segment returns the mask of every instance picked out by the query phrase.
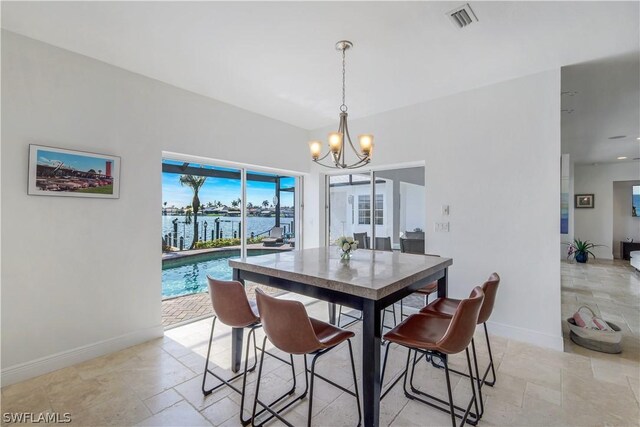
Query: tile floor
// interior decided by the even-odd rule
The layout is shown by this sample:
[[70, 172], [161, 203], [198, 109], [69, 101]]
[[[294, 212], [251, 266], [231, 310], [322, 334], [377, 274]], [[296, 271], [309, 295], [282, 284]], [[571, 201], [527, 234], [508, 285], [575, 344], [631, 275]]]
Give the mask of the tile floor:
[[[564, 425], [581, 426], [638, 425], [640, 389], [637, 340], [638, 328], [638, 274], [620, 265], [591, 264], [586, 266], [563, 264], [563, 311], [569, 312], [584, 302], [596, 304], [605, 317], [626, 325], [625, 352], [620, 356], [602, 355], [566, 345], [571, 352], [558, 352], [492, 336], [492, 344], [498, 371], [498, 382], [494, 388], [484, 387], [486, 411], [480, 426], [547, 426]], [[71, 412], [72, 426], [127, 425], [164, 426], [238, 425], [240, 397], [226, 387], [204, 398], [200, 390], [210, 324], [210, 318], [167, 331], [165, 337], [1, 389], [3, 412]], [[446, 414], [405, 398], [397, 386], [381, 403], [381, 424], [397, 426], [447, 426], [451, 422]], [[314, 401], [313, 425], [323, 426], [355, 425], [356, 417], [354, 399], [318, 380]], [[317, 370], [349, 387], [348, 352], [344, 344], [319, 361]], [[262, 391], [272, 395], [290, 386], [292, 372], [274, 359], [266, 359]], [[212, 360], [218, 372], [226, 372], [230, 362], [230, 329], [222, 326], [216, 330]], [[418, 386], [444, 396], [443, 372], [422, 364]], [[400, 373], [406, 353], [392, 346], [388, 379]], [[291, 424], [304, 425], [308, 401], [304, 400], [287, 412]], [[310, 314], [325, 319], [327, 310], [324, 303], [297, 296], [307, 305]], [[454, 398], [461, 399], [469, 395], [468, 381], [453, 376]], [[484, 340], [478, 337], [481, 364], [487, 362]], [[256, 374], [249, 374], [249, 390], [253, 390]], [[461, 358], [453, 357], [451, 363], [462, 367]], [[362, 358], [356, 350], [356, 364]], [[360, 348], [357, 335], [354, 348]], [[299, 357], [296, 361], [299, 370], [302, 362]]]

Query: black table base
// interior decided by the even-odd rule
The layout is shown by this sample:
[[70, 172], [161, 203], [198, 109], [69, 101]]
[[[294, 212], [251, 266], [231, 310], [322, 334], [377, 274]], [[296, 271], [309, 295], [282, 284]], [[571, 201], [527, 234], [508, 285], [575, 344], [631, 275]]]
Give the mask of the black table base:
[[[335, 305], [338, 304], [363, 311], [363, 327], [362, 354], [367, 356], [362, 358], [362, 378], [364, 426], [379, 426], [380, 398], [381, 387], [380, 374], [381, 365], [380, 360], [381, 334], [381, 311], [388, 306], [411, 294], [416, 290], [434, 281], [438, 280], [438, 297], [446, 297], [448, 292], [447, 267], [439, 271], [421, 279], [397, 291], [378, 300], [370, 299], [316, 286], [259, 273], [233, 268], [233, 279], [243, 284], [248, 281], [296, 293], [329, 302], [329, 318], [331, 323], [335, 325], [336, 317]], [[243, 335], [243, 329], [232, 329], [232, 372], [238, 372], [241, 362]]]

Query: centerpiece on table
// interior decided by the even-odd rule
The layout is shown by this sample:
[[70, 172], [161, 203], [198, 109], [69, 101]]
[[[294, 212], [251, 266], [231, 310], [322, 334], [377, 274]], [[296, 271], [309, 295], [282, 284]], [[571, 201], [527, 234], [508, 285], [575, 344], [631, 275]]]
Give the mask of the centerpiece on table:
[[341, 252], [341, 260], [348, 260], [351, 258], [351, 254], [357, 250], [358, 242], [351, 237], [340, 236], [335, 242]]
[[567, 259], [573, 257], [577, 263], [586, 263], [588, 260], [589, 254], [595, 259], [596, 257], [592, 251], [591, 253], [591, 249], [605, 245], [595, 244], [587, 240], [582, 241], [582, 240], [576, 238], [572, 243], [568, 243], [567, 254]]

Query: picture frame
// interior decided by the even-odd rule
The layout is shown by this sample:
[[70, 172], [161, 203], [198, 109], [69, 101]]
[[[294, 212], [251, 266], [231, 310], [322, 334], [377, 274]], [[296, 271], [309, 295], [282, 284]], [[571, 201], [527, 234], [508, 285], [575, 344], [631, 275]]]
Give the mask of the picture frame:
[[575, 197], [575, 208], [594, 208], [594, 202], [595, 198], [594, 194], [576, 194]]
[[99, 198], [118, 199], [120, 187], [120, 172], [121, 158], [116, 156], [30, 144], [29, 151], [28, 194], [36, 196]]

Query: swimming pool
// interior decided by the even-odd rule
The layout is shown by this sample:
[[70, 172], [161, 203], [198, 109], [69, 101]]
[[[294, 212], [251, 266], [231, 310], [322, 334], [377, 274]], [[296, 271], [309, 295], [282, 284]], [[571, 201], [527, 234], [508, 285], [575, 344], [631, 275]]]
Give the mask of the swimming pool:
[[[240, 250], [236, 249], [216, 251], [208, 253], [172, 259], [163, 260], [162, 275], [162, 298], [168, 298], [202, 292], [208, 290], [207, 281], [207, 275], [222, 280], [231, 280], [232, 276], [232, 270], [228, 264], [228, 259], [240, 256]], [[249, 256], [254, 256], [279, 252], [278, 250], [266, 249], [253, 249], [248, 252]]]

